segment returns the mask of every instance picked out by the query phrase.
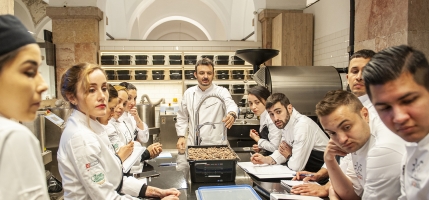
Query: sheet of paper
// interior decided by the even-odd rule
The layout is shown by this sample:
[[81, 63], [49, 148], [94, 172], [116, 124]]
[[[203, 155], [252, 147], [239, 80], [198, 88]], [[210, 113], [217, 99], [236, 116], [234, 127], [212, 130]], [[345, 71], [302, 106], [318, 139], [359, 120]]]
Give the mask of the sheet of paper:
[[280, 165], [254, 165], [253, 163], [249, 162], [238, 162], [237, 164], [245, 171], [258, 177], [259, 178], [289, 178], [294, 176], [292, 175], [296, 173], [296, 172], [290, 169], [286, 166]]
[[167, 152], [161, 152], [158, 156], [157, 158], [172, 158], [172, 154]]
[[270, 194], [270, 200], [322, 200], [321, 198], [312, 196], [304, 196], [298, 195], [280, 194], [272, 194], [274, 193]]
[[316, 182], [309, 182], [299, 181], [285, 180], [281, 180], [281, 183], [284, 184], [291, 186], [294, 186], [304, 184], [314, 184], [321, 185]]
[[125, 173], [129, 171], [134, 164], [135, 162], [140, 161], [142, 155], [146, 149], [146, 147], [138, 146], [134, 146], [134, 148], [132, 154], [124, 161], [122, 165], [123, 167], [123, 172]]

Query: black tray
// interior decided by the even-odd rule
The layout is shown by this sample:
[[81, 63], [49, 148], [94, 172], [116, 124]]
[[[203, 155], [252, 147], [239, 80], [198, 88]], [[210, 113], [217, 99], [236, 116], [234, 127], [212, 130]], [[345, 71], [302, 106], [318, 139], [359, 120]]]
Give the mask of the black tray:
[[114, 60], [115, 59], [114, 55], [102, 55], [101, 58], [101, 60]]
[[153, 65], [164, 65], [165, 61], [166, 60], [160, 59], [153, 59], [152, 62]]
[[185, 71], [185, 75], [192, 74], [193, 75], [195, 71], [196, 70], [185, 70], [184, 73]]
[[238, 85], [233, 85], [233, 89], [244, 89], [244, 85], [240, 84]]
[[196, 59], [185, 59], [184, 64], [187, 65], [195, 65], [197, 61]]
[[131, 60], [118, 60], [118, 65], [131, 65]]
[[197, 59], [197, 55], [185, 55], [184, 58], [187, 59], [196, 60]]
[[239, 80], [244, 79], [245, 75], [243, 74], [233, 74], [232, 77], [232, 79], [236, 79]]
[[146, 55], [135, 55], [135, 59], [137, 60], [140, 59], [147, 60], [148, 56]]
[[129, 75], [130, 74], [130, 70], [118, 70], [116, 71], [118, 75]]
[[194, 75], [195, 74], [185, 74], [185, 79], [188, 80], [192, 80], [196, 79]]
[[182, 74], [170, 74], [169, 77], [170, 75], [170, 80], [181, 80], [182, 78]]
[[170, 74], [182, 74], [182, 70], [169, 70], [170, 72]]
[[118, 60], [131, 60], [131, 55], [118, 55]]
[[152, 74], [153, 81], [154, 80], [164, 80], [164, 76], [166, 75], [163, 74]]
[[217, 57], [216, 55], [216, 60], [220, 61], [218, 60], [224, 60], [228, 61], [229, 60], [229, 56], [227, 55], [218, 55]]
[[116, 80], [115, 73], [115, 71], [113, 70], [105, 70], [107, 77], [108, 80]]
[[169, 61], [170, 65], [181, 65], [182, 64], [182, 60], [176, 60], [170, 59]]
[[235, 56], [231, 56], [231, 59], [235, 61], [243, 61], [243, 59], [239, 58], [241, 57]]
[[227, 60], [219, 60], [215, 61], [215, 64], [218, 65], [228, 65], [229, 63], [229, 61]]
[[244, 70], [232, 70], [232, 74], [244, 74]]
[[172, 60], [181, 60], [182, 59], [181, 55], [169, 55], [169, 59]]
[[164, 74], [164, 70], [152, 70], [152, 74]]
[[[194, 182], [234, 182], [236, 175], [236, 165], [239, 158], [235, 152], [229, 146], [225, 145], [209, 145], [207, 146], [188, 146], [185, 154], [190, 166], [191, 181]], [[207, 160], [193, 160], [189, 159], [188, 154], [188, 148], [208, 148], [210, 147], [218, 147], [216, 148], [224, 147], [228, 147], [235, 155], [236, 159], [229, 159]]]
[[245, 90], [246, 89], [233, 89], [233, 93], [236, 94], [244, 94]]
[[136, 59], [135, 62], [136, 65], [147, 65], [148, 61], [147, 59]]
[[115, 61], [113, 60], [101, 60], [101, 65], [115, 65]]
[[147, 74], [147, 70], [135, 70], [135, 74], [137, 75], [138, 74]]
[[146, 80], [147, 78], [147, 74], [135, 74], [135, 80]]
[[244, 65], [245, 61], [240, 61], [234, 60], [230, 62], [232, 63], [230, 64], [235, 65]]
[[229, 70], [217, 70], [217, 75], [223, 74], [227, 74], [228, 75], [229, 74]]
[[164, 60], [165, 56], [163, 55], [154, 55], [151, 57], [155, 60], [159, 59], [160, 60]]
[[216, 77], [217, 75], [217, 79], [226, 80], [227, 80], [229, 79], [229, 75], [227, 74], [217, 74]]
[[117, 78], [118, 76], [118, 80], [130, 80], [131, 77], [130, 74], [118, 74]]

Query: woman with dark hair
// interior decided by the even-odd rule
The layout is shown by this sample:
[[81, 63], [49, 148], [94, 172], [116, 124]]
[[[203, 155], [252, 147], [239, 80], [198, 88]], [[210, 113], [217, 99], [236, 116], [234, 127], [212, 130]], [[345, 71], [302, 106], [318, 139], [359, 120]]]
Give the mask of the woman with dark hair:
[[140, 118], [137, 111], [136, 107], [137, 89], [133, 84], [127, 82], [123, 82], [118, 85], [123, 87], [127, 90], [128, 100], [127, 98], [127, 103], [124, 107], [124, 111], [122, 115], [118, 120], [120, 121], [124, 121], [133, 133], [133, 135], [135, 131], [137, 134], [137, 140], [142, 143], [146, 143], [148, 141], [149, 137], [148, 127]]
[[258, 143], [253, 145], [253, 149], [256, 153], [261, 151], [265, 155], [269, 155], [273, 152], [278, 149], [280, 143], [281, 137], [281, 131], [275, 126], [267, 112], [265, 106], [266, 99], [270, 96], [270, 92], [265, 87], [261, 86], [256, 86], [248, 89], [248, 100], [249, 106], [253, 113], [260, 117], [260, 128], [259, 133], [253, 129], [250, 130], [250, 137]]
[[138, 180], [133, 177], [129, 177], [123, 176], [121, 160], [114, 150], [104, 129], [95, 118], [106, 116], [106, 104], [109, 97], [106, 75], [103, 69], [97, 65], [86, 63], [81, 63], [66, 70], [61, 79], [61, 93], [64, 99], [69, 102], [73, 111], [67, 122], [66, 126], [61, 136], [59, 148], [57, 156], [59, 171], [62, 178], [65, 199], [137, 199], [133, 197], [166, 197], [175, 200], [180, 193], [177, 189], [169, 189], [165, 190], [149, 186]]
[[40, 143], [31, 131], [27, 128], [14, 120], [25, 121], [30, 121], [34, 120], [42, 99], [41, 94], [48, 89], [39, 72], [39, 65], [42, 63], [40, 49], [33, 37], [27, 31], [21, 22], [15, 17], [11, 15], [0, 15], [0, 107], [0, 176], [2, 180], [0, 183], [0, 199], [49, 199], [45, 171], [42, 160]]

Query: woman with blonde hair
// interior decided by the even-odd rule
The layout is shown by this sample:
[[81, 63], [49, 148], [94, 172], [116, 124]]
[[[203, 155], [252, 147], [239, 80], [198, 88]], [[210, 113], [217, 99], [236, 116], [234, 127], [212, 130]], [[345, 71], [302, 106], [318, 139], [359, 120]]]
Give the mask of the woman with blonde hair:
[[61, 94], [66, 101], [69, 101], [73, 111], [67, 122], [66, 127], [63, 131], [57, 156], [59, 169], [63, 181], [64, 195], [64, 199], [136, 199], [133, 197], [158, 197], [163, 198], [176, 199], [180, 192], [175, 189], [170, 189], [164, 190], [149, 186], [134, 178], [123, 176], [122, 171], [121, 160], [116, 154], [103, 127], [96, 120], [97, 117], [102, 117], [106, 115], [106, 105], [108, 97], [108, 89], [106, 75], [103, 69], [98, 65], [82, 63], [67, 69], [61, 79]]

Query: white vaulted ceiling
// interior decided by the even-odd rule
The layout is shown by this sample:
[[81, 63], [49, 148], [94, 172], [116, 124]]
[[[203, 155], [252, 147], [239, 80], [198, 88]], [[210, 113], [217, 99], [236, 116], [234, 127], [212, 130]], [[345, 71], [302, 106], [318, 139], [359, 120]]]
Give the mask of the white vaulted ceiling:
[[[253, 22], [255, 15], [264, 9], [297, 9], [301, 10], [305, 8], [307, 0], [66, 0], [62, 1], [56, 0], [42, 0], [51, 6], [61, 7], [65, 5], [69, 7], [88, 6], [97, 6], [103, 11], [106, 17], [100, 25], [105, 26], [101, 30], [110, 34], [116, 39], [151, 40], [210, 40], [223, 41], [240, 40], [256, 30]], [[255, 36], [251, 36], [248, 40], [255, 40]], [[29, 1], [27, 0], [14, 0], [16, 2]], [[44, 20], [44, 24], [50, 24]]]

